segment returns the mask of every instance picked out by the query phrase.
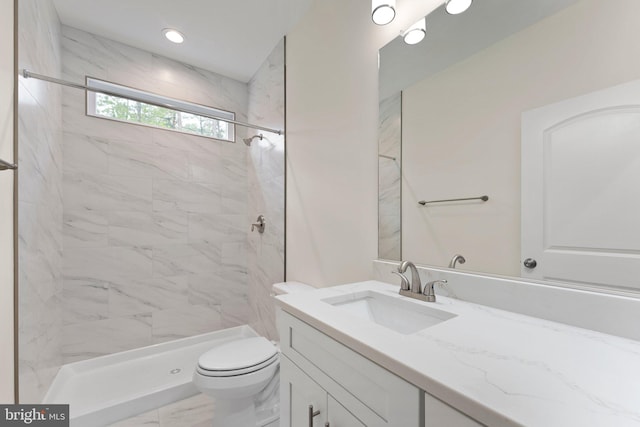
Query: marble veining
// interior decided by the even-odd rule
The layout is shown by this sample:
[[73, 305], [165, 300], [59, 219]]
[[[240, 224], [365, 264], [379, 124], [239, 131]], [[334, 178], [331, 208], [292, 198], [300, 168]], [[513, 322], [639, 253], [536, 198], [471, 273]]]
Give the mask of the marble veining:
[[188, 304], [188, 276], [175, 276], [163, 278], [158, 277], [134, 279], [128, 277], [119, 281], [114, 280], [109, 283], [109, 313], [110, 317], [133, 315], [140, 313], [153, 312], [177, 307]]
[[[64, 276], [64, 359], [69, 362], [251, 322], [254, 316], [249, 308], [247, 286], [247, 149], [244, 145], [86, 116], [83, 92], [65, 88], [62, 92], [62, 115], [64, 158], [63, 272]], [[238, 120], [247, 121], [248, 84], [69, 27], [62, 26], [62, 72], [65, 79], [82, 82], [86, 75], [234, 112]]]
[[159, 246], [153, 248], [153, 275], [157, 277], [190, 274], [202, 274], [209, 275], [217, 273], [220, 269], [220, 264], [221, 250], [216, 244], [200, 243], [190, 243], [192, 244], [181, 245]]
[[109, 282], [93, 279], [87, 279], [83, 278], [77, 279], [68, 278], [64, 280], [63, 289], [63, 299], [66, 303], [67, 310], [65, 310], [63, 320], [65, 324], [72, 324], [78, 322], [79, 319], [84, 322], [107, 319], [109, 316]]
[[[253, 222], [260, 213], [267, 217], [267, 226], [264, 234], [249, 233], [246, 261], [249, 278], [249, 299], [252, 312], [255, 317], [251, 326], [261, 334], [277, 340], [273, 302], [270, 295], [271, 285], [284, 281], [284, 136], [260, 131], [254, 131], [265, 135], [263, 140], [254, 139], [248, 152], [248, 167], [245, 176], [248, 183], [248, 221]], [[273, 50], [249, 83], [249, 120], [277, 129], [284, 129], [284, 39]]]
[[410, 302], [437, 308], [457, 316], [407, 336], [356, 317], [320, 300], [361, 290], [374, 290], [398, 299], [397, 286], [375, 281], [368, 281], [300, 294], [278, 296], [280, 307], [291, 313], [469, 416], [489, 426], [568, 426], [640, 426], [640, 342], [624, 338], [458, 300], [439, 295], [436, 303]]
[[209, 307], [201, 305], [185, 304], [179, 307], [156, 311], [152, 313], [153, 318], [152, 327], [152, 339], [153, 343], [158, 343], [210, 332], [224, 328], [221, 318], [220, 307]]
[[[19, 140], [17, 158], [20, 165], [18, 215], [19, 309], [18, 307], [20, 402], [40, 402], [62, 362], [63, 292], [63, 237], [62, 144], [61, 91], [59, 87], [44, 82], [20, 78], [18, 82], [18, 130]], [[32, 69], [59, 78], [61, 70], [60, 25], [52, 3], [33, 0], [19, 1], [18, 44], [18, 67]]]
[[[640, 301], [636, 298], [563, 287], [557, 285], [510, 277], [483, 275], [466, 272], [462, 269], [449, 269], [431, 266], [417, 266], [423, 281], [447, 279], [448, 283], [444, 285], [440, 284], [435, 288], [437, 294], [490, 307], [575, 326], [586, 329], [640, 341], [640, 329], [636, 327], [640, 320]], [[373, 264], [373, 278], [380, 281], [399, 285], [399, 279], [390, 273], [397, 268], [398, 262], [375, 260]]]
[[[31, 79], [20, 79], [20, 160], [24, 178], [20, 180], [20, 298], [21, 400], [39, 402], [61, 363], [67, 363], [241, 324], [257, 325], [261, 332], [275, 339], [273, 308], [268, 289], [284, 276], [284, 136], [267, 135], [264, 141], [249, 148], [241, 143], [227, 142], [86, 116], [84, 92]], [[26, 0], [20, 3], [20, 66], [41, 73], [81, 83], [89, 76], [235, 112], [239, 121], [253, 120], [275, 128], [284, 128], [284, 41], [280, 42], [251, 81], [244, 83], [60, 24], [51, 3]], [[249, 225], [260, 212], [268, 215], [270, 227], [260, 241], [249, 231]], [[159, 412], [156, 418], [163, 426], [179, 422]], [[237, 142], [251, 130], [235, 128]]]
[[87, 322], [77, 322], [65, 325], [63, 329], [63, 338], [64, 342], [63, 353], [65, 363], [70, 363], [149, 345], [153, 344], [151, 331], [152, 325], [152, 318], [150, 313], [140, 314]]
[[150, 212], [128, 211], [111, 211], [108, 216], [109, 226], [109, 246], [151, 246], [183, 243], [187, 243], [188, 237], [188, 214], [184, 211], [177, 210], [173, 211]]

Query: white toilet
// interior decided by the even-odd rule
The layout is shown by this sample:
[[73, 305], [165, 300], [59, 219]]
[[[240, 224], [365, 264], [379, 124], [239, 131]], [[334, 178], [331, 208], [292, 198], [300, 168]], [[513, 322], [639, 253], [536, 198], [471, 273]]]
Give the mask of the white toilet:
[[[255, 336], [232, 341], [214, 348], [201, 355], [193, 376], [193, 382], [199, 391], [214, 398], [215, 404], [213, 426], [218, 427], [275, 427], [279, 425], [279, 350], [276, 344], [263, 337]], [[314, 288], [301, 283], [286, 282], [274, 285], [273, 290], [277, 294], [306, 291]]]
[[215, 398], [214, 423], [215, 427], [240, 427], [267, 426], [273, 421], [277, 420], [277, 412], [261, 420], [257, 413], [257, 407], [271, 396], [261, 393], [271, 383], [275, 383], [270, 387], [277, 397], [278, 390], [279, 352], [277, 347], [264, 337], [252, 337], [233, 341], [214, 348], [200, 356], [193, 379], [195, 386], [203, 393]]

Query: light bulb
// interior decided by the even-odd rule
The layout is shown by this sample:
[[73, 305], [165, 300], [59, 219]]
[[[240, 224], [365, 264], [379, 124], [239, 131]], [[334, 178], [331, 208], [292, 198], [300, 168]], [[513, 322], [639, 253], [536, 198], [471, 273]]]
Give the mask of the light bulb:
[[170, 41], [177, 44], [183, 43], [185, 39], [184, 35], [175, 29], [167, 28], [163, 30], [162, 29], [162, 34]]
[[422, 41], [426, 34], [426, 18], [422, 18], [406, 30], [403, 34], [403, 37], [406, 44], [412, 45], [416, 44]]
[[385, 25], [390, 23], [395, 17], [395, 0], [372, 0], [372, 19], [375, 24], [380, 25]]
[[446, 0], [445, 8], [448, 13], [453, 15], [461, 13], [465, 11], [471, 6], [472, 0]]

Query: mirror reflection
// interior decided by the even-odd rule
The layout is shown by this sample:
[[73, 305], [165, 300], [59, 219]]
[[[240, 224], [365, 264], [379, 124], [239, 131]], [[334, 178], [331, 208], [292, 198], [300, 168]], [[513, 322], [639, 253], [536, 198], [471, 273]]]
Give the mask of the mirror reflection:
[[[457, 253], [467, 260], [458, 269], [492, 274], [561, 281], [576, 285], [631, 292], [640, 289], [637, 281], [639, 236], [630, 217], [640, 215], [637, 189], [625, 181], [637, 182], [640, 152], [634, 105], [633, 82], [640, 77], [640, 49], [635, 41], [640, 34], [637, 18], [640, 4], [629, 0], [502, 1], [478, 0], [463, 14], [451, 16], [440, 7], [427, 17], [427, 36], [421, 43], [409, 47], [399, 36], [380, 51], [380, 154], [400, 153], [402, 167], [390, 168], [386, 158], [380, 157], [380, 259], [407, 259], [429, 265], [447, 267]], [[421, 205], [417, 202], [478, 197], [488, 195], [488, 201], [470, 200]]]

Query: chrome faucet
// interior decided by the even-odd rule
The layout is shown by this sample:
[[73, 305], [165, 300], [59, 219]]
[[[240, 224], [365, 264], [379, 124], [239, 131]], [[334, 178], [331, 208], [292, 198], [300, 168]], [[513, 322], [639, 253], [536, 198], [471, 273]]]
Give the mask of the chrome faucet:
[[397, 275], [401, 278], [401, 282], [400, 289], [402, 291], [408, 291], [410, 290], [410, 286], [408, 278], [402, 273], [401, 273], [397, 271], [393, 271], [390, 273]]
[[409, 268], [411, 272], [411, 287], [410, 291], [413, 293], [421, 294], [421, 282], [420, 278], [419, 273], [414, 263], [410, 261], [403, 261], [398, 268], [398, 272], [402, 274], [406, 272], [407, 268]]
[[458, 254], [457, 254], [453, 256], [448, 266], [450, 268], [455, 268], [456, 264], [456, 263], [463, 264], [467, 261], [466, 260], [462, 255]]

